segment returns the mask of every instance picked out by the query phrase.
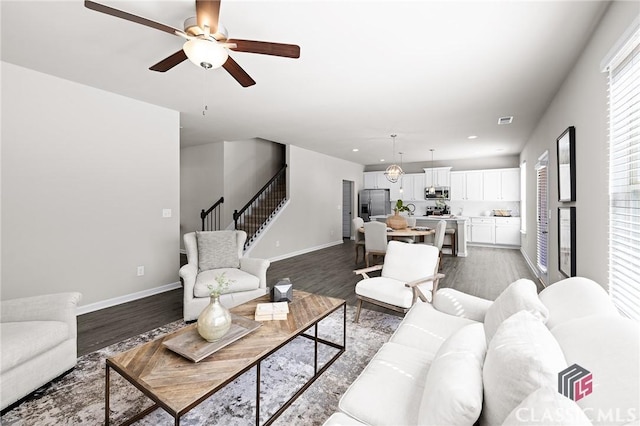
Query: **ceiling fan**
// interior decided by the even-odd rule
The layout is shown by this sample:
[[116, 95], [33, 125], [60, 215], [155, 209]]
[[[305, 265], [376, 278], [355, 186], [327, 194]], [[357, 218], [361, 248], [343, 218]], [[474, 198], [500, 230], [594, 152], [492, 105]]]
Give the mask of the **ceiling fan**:
[[237, 39], [228, 39], [226, 29], [219, 22], [220, 0], [195, 0], [196, 17], [185, 19], [184, 30], [175, 28], [107, 6], [89, 0], [85, 0], [85, 7], [103, 13], [179, 36], [187, 39], [182, 49], [150, 67], [151, 71], [165, 72], [188, 59], [197, 65], [207, 69], [222, 67], [244, 87], [254, 85], [255, 81], [242, 69], [238, 63], [229, 56], [228, 50], [293, 58], [299, 58], [301, 49], [297, 45]]

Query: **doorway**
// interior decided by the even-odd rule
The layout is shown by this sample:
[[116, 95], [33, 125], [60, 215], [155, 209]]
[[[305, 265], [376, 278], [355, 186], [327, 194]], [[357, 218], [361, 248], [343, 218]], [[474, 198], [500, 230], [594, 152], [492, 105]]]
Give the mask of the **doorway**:
[[354, 203], [353, 197], [354, 185], [354, 181], [343, 180], [342, 201], [342, 238], [351, 238], [352, 232], [353, 207]]

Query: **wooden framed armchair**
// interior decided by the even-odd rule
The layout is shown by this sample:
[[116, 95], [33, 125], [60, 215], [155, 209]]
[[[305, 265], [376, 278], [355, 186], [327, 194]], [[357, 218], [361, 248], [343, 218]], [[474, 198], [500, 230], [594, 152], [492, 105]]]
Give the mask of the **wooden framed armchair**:
[[[423, 244], [408, 244], [396, 241], [390, 241], [387, 246], [385, 260], [383, 265], [378, 265], [354, 271], [357, 274], [362, 275], [364, 279], [356, 284], [355, 290], [358, 301], [355, 322], [358, 322], [363, 302], [371, 303], [392, 310], [406, 313], [418, 299], [427, 302], [433, 301], [433, 295], [437, 290], [439, 279], [445, 276], [438, 272], [439, 262], [439, 251], [437, 247]], [[381, 277], [369, 277], [368, 273], [381, 270]]]
[[266, 294], [267, 290], [266, 272], [271, 263], [267, 260], [243, 257], [243, 249], [247, 234], [243, 231], [201, 231], [184, 234], [184, 243], [187, 254], [188, 263], [181, 267], [179, 274], [183, 281], [184, 288], [183, 305], [183, 314], [185, 322], [195, 320], [210, 301], [210, 294], [209, 285], [216, 285], [216, 277], [224, 273], [226, 278], [232, 281], [231, 285], [221, 293], [220, 301], [225, 307], [230, 308]]

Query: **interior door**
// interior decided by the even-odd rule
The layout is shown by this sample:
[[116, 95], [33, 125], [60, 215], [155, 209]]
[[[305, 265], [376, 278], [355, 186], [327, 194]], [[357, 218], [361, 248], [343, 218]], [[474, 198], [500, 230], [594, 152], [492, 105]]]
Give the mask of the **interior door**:
[[352, 224], [353, 215], [352, 211], [354, 203], [353, 194], [354, 182], [352, 181], [343, 180], [343, 187], [342, 210], [342, 238], [351, 238], [352, 232], [351, 228]]

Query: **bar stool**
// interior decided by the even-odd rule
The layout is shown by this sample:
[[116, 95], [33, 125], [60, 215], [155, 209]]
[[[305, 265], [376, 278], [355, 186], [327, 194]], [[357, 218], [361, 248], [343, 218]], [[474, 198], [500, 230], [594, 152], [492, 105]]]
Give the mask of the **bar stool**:
[[452, 256], [456, 256], [457, 252], [456, 251], [456, 230], [453, 228], [447, 228], [445, 232], [445, 236], [447, 236], [448, 235], [450, 240], [450, 244], [443, 244], [443, 248], [446, 247], [451, 248], [451, 252]]

